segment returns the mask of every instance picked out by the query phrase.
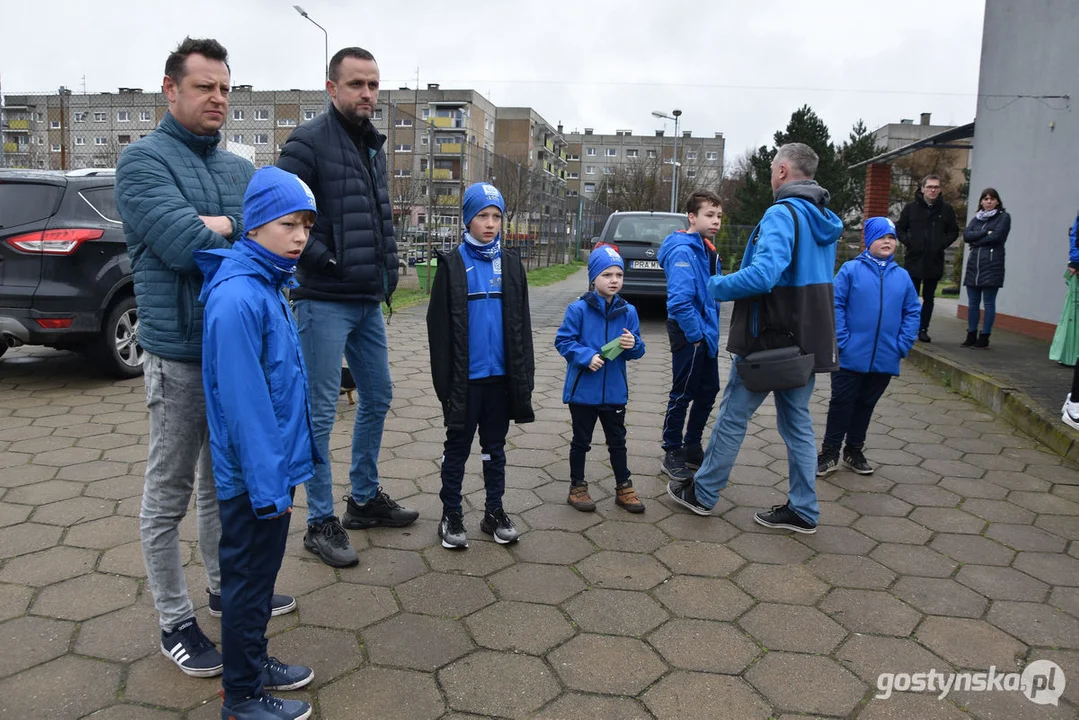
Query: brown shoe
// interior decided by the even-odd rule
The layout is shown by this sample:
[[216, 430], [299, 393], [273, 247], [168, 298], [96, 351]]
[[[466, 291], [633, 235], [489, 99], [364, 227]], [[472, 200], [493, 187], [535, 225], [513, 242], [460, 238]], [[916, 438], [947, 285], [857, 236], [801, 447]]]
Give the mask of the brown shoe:
[[645, 507], [632, 486], [626, 486], [616, 489], [616, 504], [622, 507], [630, 513], [644, 513]]
[[567, 503], [576, 509], [583, 512], [593, 512], [596, 507], [595, 503], [590, 496], [588, 492], [588, 487], [586, 483], [585, 485], [573, 485], [570, 489]]

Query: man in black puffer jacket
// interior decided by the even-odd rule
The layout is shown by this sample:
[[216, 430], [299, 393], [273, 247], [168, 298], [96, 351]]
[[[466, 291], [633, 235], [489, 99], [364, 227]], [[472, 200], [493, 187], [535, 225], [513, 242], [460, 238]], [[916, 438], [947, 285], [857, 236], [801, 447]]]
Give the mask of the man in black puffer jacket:
[[933, 173], [925, 177], [915, 195], [915, 200], [904, 207], [896, 224], [897, 238], [905, 248], [905, 267], [922, 297], [921, 324], [918, 339], [923, 342], [931, 342], [928, 331], [934, 305], [934, 299], [938, 283], [944, 274], [944, 255], [946, 248], [953, 244], [958, 236], [959, 230], [954, 209], [941, 198], [942, 185], [939, 177]]
[[397, 284], [397, 249], [394, 237], [383, 136], [370, 124], [378, 99], [379, 70], [372, 54], [360, 47], [338, 50], [329, 63], [327, 89], [332, 101], [328, 111], [293, 131], [281, 151], [277, 166], [300, 177], [311, 187], [320, 211], [295, 275], [301, 287], [293, 291], [294, 308], [309, 379], [313, 430], [319, 452], [327, 461], [340, 384], [342, 355], [346, 359], [354, 379], [358, 398], [353, 434], [350, 474], [351, 488], [341, 522], [334, 513], [330, 462], [316, 466], [315, 477], [307, 482], [308, 527], [304, 546], [331, 567], [356, 565], [358, 558], [342, 526], [359, 530], [379, 526], [400, 527], [413, 523], [419, 513], [399, 506], [380, 488], [377, 465], [385, 419], [393, 396], [381, 302], [389, 303]]

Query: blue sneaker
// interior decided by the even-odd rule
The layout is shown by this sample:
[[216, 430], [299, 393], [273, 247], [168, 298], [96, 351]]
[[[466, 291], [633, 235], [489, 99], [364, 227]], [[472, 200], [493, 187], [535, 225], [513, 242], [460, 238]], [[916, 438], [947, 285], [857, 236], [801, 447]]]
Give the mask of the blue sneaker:
[[[271, 601], [271, 616], [277, 616], [289, 613], [296, 609], [297, 605], [295, 598], [289, 595], [277, 594], [273, 594]], [[209, 614], [213, 617], [221, 617], [222, 613], [221, 598], [220, 594], [215, 594], [206, 589], [209, 596]]]
[[314, 670], [308, 667], [286, 664], [271, 656], [263, 667], [263, 690], [270, 690], [287, 691], [301, 688], [312, 682], [314, 678]]
[[277, 698], [266, 693], [262, 693], [258, 696], [241, 701], [232, 705], [223, 704], [221, 712], [221, 720], [305, 720], [311, 716], [312, 706], [307, 702]]
[[212, 677], [222, 674], [223, 668], [222, 655], [200, 629], [195, 618], [191, 618], [177, 625], [171, 632], [162, 632], [160, 648], [163, 654], [170, 659], [187, 675], [201, 678]]

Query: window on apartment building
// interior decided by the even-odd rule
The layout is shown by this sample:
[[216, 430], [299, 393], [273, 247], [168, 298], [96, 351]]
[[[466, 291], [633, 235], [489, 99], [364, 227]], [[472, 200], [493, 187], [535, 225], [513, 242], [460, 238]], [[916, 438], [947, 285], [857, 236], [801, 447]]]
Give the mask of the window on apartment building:
[[84, 136], [76, 136], [74, 139], [74, 146], [82, 146], [86, 145]]
[[595, 183], [587, 182], [584, 185], [584, 192], [589, 193], [594, 193], [596, 188]]
[[86, 112], [75, 112], [73, 118], [74, 122], [84, 122], [86, 117]]
[[233, 134], [231, 137], [231, 142], [242, 144], [243, 142], [243, 134]]
[[595, 166], [594, 166], [589, 165], [585, 167], [585, 174], [588, 175], [594, 175], [595, 173]]
[[429, 119], [430, 114], [430, 110], [428, 108], [424, 108], [422, 112], [422, 118], [425, 120]]
[[686, 173], [687, 177], [691, 179], [696, 177], [697, 175], [697, 171], [698, 170], [690, 168], [692, 169], [687, 169]]
[[94, 142], [95, 146], [104, 146], [108, 144], [108, 137], [98, 136], [94, 138]]
[[606, 148], [606, 153], [605, 153], [607, 157], [617, 157], [617, 148]]
[[613, 170], [612, 168], [608, 166], [604, 166], [603, 169], [603, 173], [604, 175], [608, 175], [612, 174]]
[[122, 134], [117, 136], [117, 143], [122, 146], [130, 144], [131, 140], [131, 134]]
[[569, 197], [578, 197], [579, 195], [578, 191], [576, 190], [567, 190], [566, 196]]
[[586, 149], [586, 156], [592, 157], [596, 156], [596, 148], [590, 147]]
[[648, 151], [647, 149], [647, 158], [650, 159], [655, 159], [657, 156], [657, 151], [653, 149], [649, 149]]
[[706, 160], [713, 161], [718, 159], [718, 151], [710, 151], [706, 153]]
[[697, 160], [698, 155], [697, 151], [687, 151], [686, 156], [686, 160]]
[[318, 115], [318, 111], [314, 110], [304, 110], [304, 118], [306, 122], [313, 119]]
[[411, 171], [412, 170], [408, 169], [399, 168], [395, 170], [395, 177], [404, 178], [411, 177]]
[[428, 136], [424, 135], [423, 134], [420, 141], [422, 146], [426, 146], [429, 144], [429, 140]]
[[580, 161], [580, 155], [578, 154], [570, 154], [566, 157], [568, 161]]
[[399, 143], [395, 145], [394, 150], [396, 152], [401, 152], [405, 153], [412, 152], [412, 145], [404, 143]]
[[372, 119], [377, 120], [381, 120], [383, 117], [383, 110], [380, 108], [375, 108]]
[[263, 133], [259, 133], [254, 135], [253, 144], [258, 145], [265, 145], [269, 144], [268, 135]]
[[52, 121], [50, 121], [50, 129], [60, 129], [61, 125], [60, 121], [56, 120]]
[[278, 118], [277, 121], [277, 127], [293, 127], [297, 125], [297, 120], [294, 118]]
[[626, 149], [626, 158], [639, 158], [639, 149]]
[[142, 110], [139, 114], [139, 122], [152, 122], [152, 115], [151, 111], [147, 110]]
[[413, 127], [413, 120], [410, 118], [397, 118], [395, 121], [395, 127]]
[[255, 109], [254, 112], [254, 120], [269, 120], [269, 114], [268, 110], [264, 109]]
[[117, 122], [130, 122], [130, 111], [117, 111]]
[[44, 168], [45, 166], [45, 161], [39, 159], [38, 162], [38, 168]]
[[107, 112], [93, 112], [93, 122], [105, 122], [107, 119]]
[[244, 110], [240, 109], [234, 109], [232, 115], [233, 121], [240, 121], [244, 120]]
[[53, 144], [51, 147], [51, 152], [53, 152], [57, 153], [61, 152], [61, 145], [59, 144]]
[[579, 172], [570, 172], [566, 175], [568, 179], [579, 179]]
[[41, 122], [44, 120], [44, 116], [42, 112], [37, 112], [36, 111], [35, 116], [37, 122]]

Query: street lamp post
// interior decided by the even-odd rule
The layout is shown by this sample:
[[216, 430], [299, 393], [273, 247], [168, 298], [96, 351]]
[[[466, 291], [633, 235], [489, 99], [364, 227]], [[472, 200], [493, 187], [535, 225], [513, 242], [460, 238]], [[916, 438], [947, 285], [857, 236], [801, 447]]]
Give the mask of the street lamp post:
[[322, 31], [324, 35], [324, 59], [325, 79], [329, 81], [328, 52], [328, 34], [325, 28], [312, 19], [304, 9], [298, 5], [293, 5], [294, 9], [305, 19], [312, 23]]
[[679, 119], [682, 112], [680, 109], [674, 109], [671, 115], [657, 111], [653, 111], [652, 115], [657, 118], [669, 119], [674, 121], [674, 139], [672, 155], [672, 186], [670, 206], [670, 212], [673, 213], [677, 211], [677, 203], [678, 169], [679, 165], [677, 152], [678, 146]]

